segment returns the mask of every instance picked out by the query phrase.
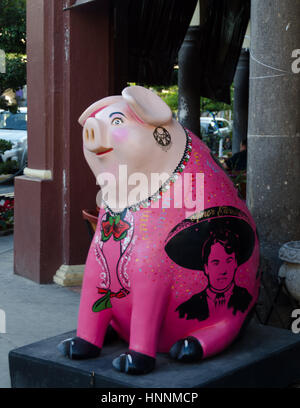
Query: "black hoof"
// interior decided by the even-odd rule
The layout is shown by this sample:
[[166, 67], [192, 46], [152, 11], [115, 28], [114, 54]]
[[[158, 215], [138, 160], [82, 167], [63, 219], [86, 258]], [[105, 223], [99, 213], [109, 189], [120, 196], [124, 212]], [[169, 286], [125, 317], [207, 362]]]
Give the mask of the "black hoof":
[[57, 346], [58, 350], [65, 356], [71, 359], [78, 360], [98, 357], [100, 355], [101, 349], [90, 343], [78, 337], [73, 337], [75, 338], [70, 338], [63, 341]]
[[146, 355], [135, 351], [130, 350], [124, 354], [122, 354], [117, 358], [113, 360], [112, 364], [115, 369], [121, 372], [132, 374], [145, 374], [150, 372], [154, 369], [155, 365], [155, 358]]
[[202, 359], [203, 355], [203, 351], [202, 347], [199, 342], [195, 337], [187, 337], [176, 342], [172, 347], [169, 352], [170, 358], [186, 363], [190, 363], [198, 361]]

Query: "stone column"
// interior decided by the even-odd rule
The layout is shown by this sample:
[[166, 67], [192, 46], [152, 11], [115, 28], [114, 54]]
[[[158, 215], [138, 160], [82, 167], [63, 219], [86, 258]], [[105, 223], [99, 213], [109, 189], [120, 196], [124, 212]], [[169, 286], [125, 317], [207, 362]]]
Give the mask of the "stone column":
[[248, 141], [247, 203], [256, 221], [262, 246], [262, 256], [270, 262], [271, 273], [275, 275], [278, 271], [277, 259], [279, 247], [285, 242], [300, 239], [300, 122], [300, 63], [299, 59], [300, 37], [299, 17], [300, 13], [300, 0], [282, 0], [251, 0], [251, 43], [250, 66], [250, 88]]
[[178, 55], [178, 63], [179, 67], [178, 76], [178, 119], [181, 124], [200, 137], [200, 99], [199, 84], [200, 62], [200, 56], [198, 44], [199, 40], [199, 26], [191, 26], [188, 30]]
[[106, 0], [101, 1], [96, 8], [87, 7], [63, 11], [63, 7], [74, 3], [70, 1], [52, 0], [27, 0], [27, 44], [28, 64], [27, 68], [28, 100], [28, 166], [24, 176], [17, 178], [15, 184], [15, 273], [41, 283], [51, 283], [57, 270], [60, 283], [70, 283], [70, 276], [75, 276], [75, 282], [79, 283], [90, 242], [85, 224], [82, 219], [81, 210], [87, 208], [95, 208], [97, 190], [94, 177], [84, 159], [82, 151], [82, 130], [78, 122], [78, 117], [91, 103], [114, 92], [113, 85], [111, 41], [110, 2]]
[[233, 154], [240, 151], [240, 143], [243, 139], [247, 138], [248, 122], [249, 90], [249, 51], [245, 49], [242, 49], [237, 66], [234, 78], [234, 107], [233, 105], [234, 112], [233, 127], [232, 150]]

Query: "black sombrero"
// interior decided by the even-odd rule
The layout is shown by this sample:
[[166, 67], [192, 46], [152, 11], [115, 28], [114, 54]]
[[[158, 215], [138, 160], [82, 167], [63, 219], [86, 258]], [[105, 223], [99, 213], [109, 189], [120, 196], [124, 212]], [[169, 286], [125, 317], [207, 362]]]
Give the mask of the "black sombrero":
[[255, 243], [255, 233], [250, 224], [249, 219], [245, 213], [234, 207], [214, 207], [205, 210], [195, 218], [187, 219], [178, 224], [170, 233], [166, 240], [165, 249], [167, 254], [176, 264], [189, 269], [200, 270], [204, 269], [202, 250], [204, 244], [213, 233], [223, 232], [224, 233], [231, 232], [236, 236], [237, 248], [236, 252], [238, 265], [242, 264], [248, 260], [252, 254]]

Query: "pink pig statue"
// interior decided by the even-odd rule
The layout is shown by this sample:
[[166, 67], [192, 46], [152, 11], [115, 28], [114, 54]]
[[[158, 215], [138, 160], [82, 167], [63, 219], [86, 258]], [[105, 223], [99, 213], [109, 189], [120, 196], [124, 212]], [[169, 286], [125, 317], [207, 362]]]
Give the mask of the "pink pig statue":
[[[73, 359], [98, 358], [109, 326], [129, 344], [128, 352], [113, 360], [113, 367], [122, 372], [137, 374], [149, 373], [154, 367], [157, 352], [169, 353], [171, 358], [183, 362], [194, 362], [219, 353], [231, 344], [248, 322], [258, 297], [260, 280], [259, 265], [259, 244], [255, 225], [249, 211], [231, 181], [203, 142], [173, 119], [170, 109], [154, 92], [139, 86], [124, 88], [121, 96], [107, 97], [91, 105], [78, 120], [83, 127], [83, 149], [86, 160], [102, 188], [102, 205], [95, 234], [88, 254], [83, 281], [76, 337], [64, 341], [57, 347], [66, 356]], [[162, 175], [159, 183], [150, 182], [154, 175]], [[105, 185], [102, 180], [106, 177], [108, 181]]]

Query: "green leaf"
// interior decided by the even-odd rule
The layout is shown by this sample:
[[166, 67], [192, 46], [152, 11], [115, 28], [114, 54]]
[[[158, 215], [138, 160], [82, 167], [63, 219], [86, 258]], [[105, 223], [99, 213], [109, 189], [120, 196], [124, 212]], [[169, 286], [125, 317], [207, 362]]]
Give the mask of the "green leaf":
[[111, 232], [108, 236], [105, 236], [103, 230], [101, 232], [101, 240], [104, 242], [108, 241], [112, 234]]
[[92, 308], [92, 311], [95, 312], [99, 312], [101, 311], [112, 307], [110, 299], [110, 292], [111, 294], [110, 290], [105, 296], [97, 300], [94, 304]]
[[114, 217], [110, 216], [109, 217], [109, 222], [112, 227], [114, 221]]
[[120, 217], [121, 219], [120, 215], [117, 215], [115, 219], [115, 224], [117, 225], [120, 221]]
[[127, 235], [127, 231], [125, 231], [118, 239], [114, 237], [115, 242], [116, 241], [120, 241], [126, 237]]

